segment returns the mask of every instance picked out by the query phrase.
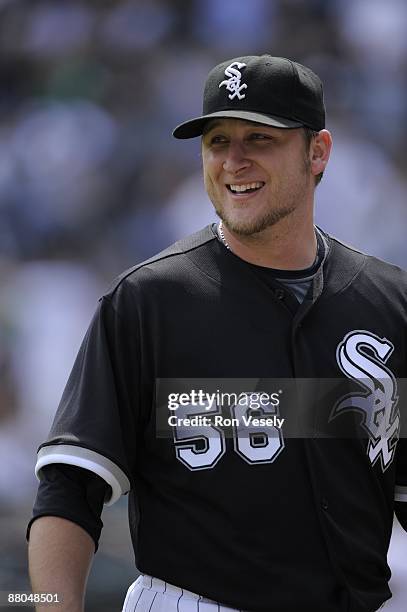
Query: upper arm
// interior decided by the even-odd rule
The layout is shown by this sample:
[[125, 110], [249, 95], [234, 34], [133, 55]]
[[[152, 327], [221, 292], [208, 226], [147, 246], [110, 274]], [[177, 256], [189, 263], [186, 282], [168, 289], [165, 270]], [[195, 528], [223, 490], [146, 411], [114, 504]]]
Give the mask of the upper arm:
[[105, 503], [111, 504], [130, 489], [130, 477], [135, 460], [138, 411], [138, 378], [138, 336], [135, 307], [129, 304], [129, 299], [125, 295], [117, 305], [109, 298], [102, 299], [83, 341], [66, 386], [48, 438], [39, 448], [36, 474], [41, 479], [46, 466], [56, 463], [79, 467], [92, 472], [104, 480], [108, 485]]

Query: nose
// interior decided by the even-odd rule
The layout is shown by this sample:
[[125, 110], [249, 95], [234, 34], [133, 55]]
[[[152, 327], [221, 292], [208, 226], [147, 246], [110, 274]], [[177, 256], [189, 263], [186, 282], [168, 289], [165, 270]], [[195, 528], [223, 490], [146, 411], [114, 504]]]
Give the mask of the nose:
[[237, 174], [251, 165], [251, 161], [247, 158], [245, 150], [243, 143], [231, 141], [228, 146], [226, 150], [225, 158], [223, 163], [223, 167], [224, 171], [233, 174]]

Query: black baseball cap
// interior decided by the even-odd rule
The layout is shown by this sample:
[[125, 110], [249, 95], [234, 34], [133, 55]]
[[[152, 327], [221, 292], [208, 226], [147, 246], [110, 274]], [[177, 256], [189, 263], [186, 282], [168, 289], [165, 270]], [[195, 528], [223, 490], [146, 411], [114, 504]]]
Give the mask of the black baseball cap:
[[174, 138], [187, 139], [202, 135], [205, 124], [209, 120], [216, 117], [242, 119], [281, 128], [295, 128], [303, 126], [319, 131], [325, 127], [325, 112], [322, 83], [318, 76], [310, 69], [289, 59], [264, 54], [260, 56], [244, 56], [222, 62], [211, 70], [206, 81], [203, 99], [203, 112], [201, 116], [182, 123], [173, 130]]

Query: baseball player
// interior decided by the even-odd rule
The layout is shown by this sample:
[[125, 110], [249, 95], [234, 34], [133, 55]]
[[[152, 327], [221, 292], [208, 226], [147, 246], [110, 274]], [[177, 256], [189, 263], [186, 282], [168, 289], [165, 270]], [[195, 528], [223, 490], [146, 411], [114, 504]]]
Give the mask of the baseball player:
[[[65, 602], [54, 609], [82, 611], [86, 579], [101, 530], [100, 510], [128, 492], [130, 525], [139, 577], [128, 589], [123, 611], [208, 612], [235, 610], [258, 612], [376, 612], [390, 596], [387, 556], [394, 509], [402, 525], [407, 528], [407, 452], [403, 433], [400, 378], [406, 375], [407, 275], [400, 269], [347, 246], [313, 225], [314, 191], [328, 163], [332, 141], [326, 125], [321, 81], [309, 68], [287, 59], [265, 55], [234, 58], [213, 68], [205, 84], [203, 114], [176, 127], [175, 138], [201, 137], [205, 186], [220, 220], [122, 274], [102, 298], [81, 347], [48, 438], [39, 449], [36, 472], [41, 481], [30, 527], [30, 571], [34, 590], [60, 592]], [[292, 392], [296, 382], [298, 403], [284, 401]]]

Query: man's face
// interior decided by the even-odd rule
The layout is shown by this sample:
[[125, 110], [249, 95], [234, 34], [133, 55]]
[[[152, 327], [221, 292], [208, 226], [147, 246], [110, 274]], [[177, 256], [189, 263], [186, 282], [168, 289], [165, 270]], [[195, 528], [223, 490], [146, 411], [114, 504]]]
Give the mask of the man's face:
[[205, 187], [218, 215], [229, 229], [238, 234], [248, 236], [264, 230], [300, 208], [310, 201], [315, 187], [314, 178], [310, 170], [309, 152], [305, 148], [305, 141], [302, 129], [284, 129], [267, 126], [248, 121], [233, 119], [222, 119], [209, 122], [202, 139], [202, 150]]

